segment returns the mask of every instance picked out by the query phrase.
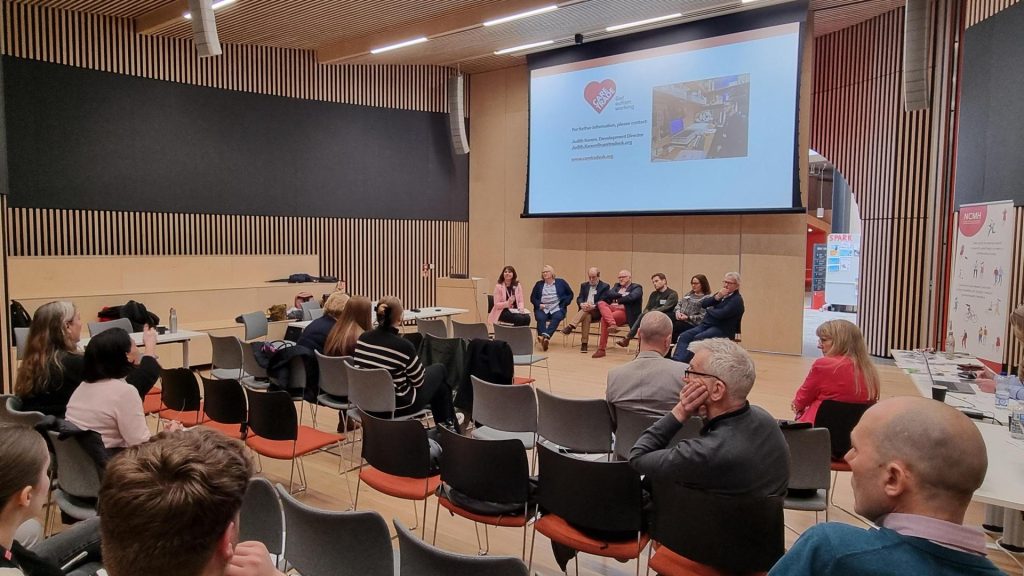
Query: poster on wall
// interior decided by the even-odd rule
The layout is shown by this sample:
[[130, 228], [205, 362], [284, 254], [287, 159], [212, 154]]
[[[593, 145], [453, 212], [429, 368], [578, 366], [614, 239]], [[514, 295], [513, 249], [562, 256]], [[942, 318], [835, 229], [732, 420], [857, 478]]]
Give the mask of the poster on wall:
[[827, 238], [826, 267], [825, 300], [830, 305], [857, 306], [860, 256], [860, 234], [829, 234]]
[[1013, 201], [998, 202], [962, 205], [959, 211], [953, 273], [950, 290], [946, 348], [968, 352], [992, 367], [1002, 365], [1007, 327], [1014, 226]]

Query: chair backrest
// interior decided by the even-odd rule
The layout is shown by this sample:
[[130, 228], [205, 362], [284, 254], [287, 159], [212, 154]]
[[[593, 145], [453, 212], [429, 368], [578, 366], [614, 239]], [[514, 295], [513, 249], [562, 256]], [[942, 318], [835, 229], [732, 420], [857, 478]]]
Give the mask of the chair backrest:
[[836, 459], [842, 459], [850, 448], [850, 433], [859, 421], [863, 413], [873, 404], [865, 403], [847, 403], [830, 400], [824, 400], [817, 411], [814, 426], [828, 429], [830, 434], [831, 448], [831, 456]]
[[239, 541], [258, 541], [264, 544], [271, 554], [279, 555], [283, 552], [284, 532], [284, 516], [280, 499], [276, 490], [269, 480], [261, 477], [252, 477], [249, 482], [239, 514]]
[[238, 381], [233, 379], [210, 379], [202, 377], [204, 393], [203, 409], [208, 418], [216, 422], [227, 424], [244, 424], [247, 420], [247, 404], [244, 389]]
[[56, 456], [59, 482], [59, 487], [63, 492], [79, 498], [89, 499], [98, 497], [101, 483], [101, 477], [95, 461], [84, 449], [75, 435], [62, 440], [59, 439], [59, 433], [55, 431], [47, 431]]
[[494, 340], [508, 342], [514, 356], [533, 355], [533, 336], [532, 329], [527, 326], [506, 326], [499, 324], [494, 324]]
[[524, 385], [504, 385], [489, 383], [474, 376], [470, 376], [473, 389], [473, 419], [482, 425], [499, 430], [510, 432], [538, 432], [538, 415], [537, 398], [532, 386]]
[[319, 386], [321, 392], [336, 397], [347, 398], [349, 395], [348, 372], [345, 368], [345, 361], [351, 361], [351, 356], [335, 357], [322, 355], [319, 351], [315, 351], [315, 355], [317, 360], [319, 371]]
[[27, 342], [30, 327], [15, 327], [13, 328], [17, 354], [19, 360], [23, 358], [25, 349]]
[[394, 385], [390, 375], [384, 368], [366, 369], [353, 367], [348, 361], [344, 363], [348, 379], [349, 393], [349, 400], [364, 411], [392, 413], [396, 410]]
[[245, 340], [248, 341], [258, 338], [262, 338], [268, 336], [268, 323], [266, 315], [261, 311], [247, 313], [242, 315], [243, 322], [245, 329]]
[[107, 330], [114, 328], [119, 328], [123, 329], [130, 334], [133, 333], [133, 327], [130, 320], [126, 318], [120, 318], [104, 322], [89, 322], [88, 325], [90, 337], [94, 337], [99, 334]]
[[281, 390], [261, 392], [245, 388], [249, 408], [248, 419], [249, 428], [257, 435], [268, 440], [296, 440], [298, 433], [298, 422], [291, 396], [286, 392]]
[[442, 448], [441, 473], [442, 481], [465, 495], [482, 501], [525, 504], [529, 496], [529, 464], [522, 443], [517, 440], [480, 440], [460, 435], [441, 427], [438, 440]]
[[201, 406], [201, 396], [199, 386], [194, 373], [188, 368], [173, 368], [171, 369], [162, 369], [160, 378], [161, 386], [161, 402], [169, 409], [185, 412], [190, 411], [198, 411]]
[[[654, 478], [652, 492], [654, 508], [651, 536], [667, 548], [693, 561], [708, 565], [728, 573], [767, 572], [784, 553], [783, 496], [757, 497], [722, 495], [689, 488], [672, 481]], [[721, 545], [725, 541], [743, 543], [738, 547]]]
[[490, 576], [529, 576], [528, 568], [521, 559], [513, 557], [464, 555], [448, 552], [429, 545], [410, 532], [398, 519], [392, 519], [398, 535], [400, 554], [400, 570], [402, 576], [475, 576], [483, 574]]
[[310, 321], [318, 319], [324, 316], [324, 309], [317, 307], [319, 308], [314, 308], [304, 311], [304, 320], [310, 320]]
[[0, 398], [0, 423], [28, 426], [33, 427], [43, 421], [46, 417], [43, 413], [34, 411], [22, 411], [22, 399], [15, 395], [2, 395]]
[[239, 377], [241, 376], [242, 362], [242, 352], [241, 343], [237, 337], [233, 336], [217, 336], [210, 334], [209, 336], [212, 350], [211, 369], [225, 369], [230, 370], [235, 369], [239, 370]]
[[311, 314], [315, 310], [320, 310], [320, 317], [323, 314], [321, 305], [319, 301], [314, 299], [301, 303], [300, 307], [303, 313], [303, 320], [312, 320], [317, 318]]
[[826, 428], [805, 428], [803, 429], [783, 429], [782, 431], [789, 447], [790, 457], [790, 475], [788, 487], [792, 489], [826, 489], [830, 488], [831, 473], [830, 469], [831, 451], [830, 434]]
[[486, 323], [463, 323], [452, 320], [453, 337], [466, 339], [470, 340], [475, 339], [489, 339], [490, 337]]
[[624, 531], [638, 531], [642, 529], [642, 493], [640, 476], [625, 462], [590, 461], [560, 454], [544, 445], [538, 445], [539, 471], [538, 489], [536, 495], [537, 502], [544, 510], [557, 515], [574, 525], [584, 528], [613, 532]]
[[605, 399], [572, 399], [559, 397], [537, 389], [538, 409], [538, 434], [546, 440], [571, 451], [593, 453], [607, 453], [612, 451], [612, 433], [613, 427], [609, 406]]
[[[628, 460], [630, 451], [642, 434], [661, 417], [624, 410], [615, 409], [615, 431], [614, 452], [615, 456], [623, 460]], [[704, 422], [698, 417], [692, 417], [684, 423], [682, 429], [669, 441], [669, 446], [673, 446], [683, 439], [697, 437]]]
[[388, 420], [371, 416], [360, 409], [359, 415], [363, 430], [362, 456], [368, 464], [383, 472], [397, 476], [416, 478], [426, 478], [430, 476], [430, 459], [428, 439], [426, 431], [420, 423], [414, 420]]
[[493, 294], [487, 294], [486, 297], [487, 302], [487, 306], [486, 306], [488, 314], [493, 310], [494, 304], [494, 298]]
[[249, 375], [258, 378], [267, 378], [268, 374], [266, 368], [262, 367], [258, 362], [252, 347], [252, 343], [246, 342], [240, 342], [240, 350], [242, 362], [242, 370]]
[[448, 331], [446, 322], [442, 319], [419, 319], [417, 322], [417, 330], [420, 334], [429, 335], [439, 338], [448, 338]]
[[393, 550], [387, 524], [377, 511], [357, 511], [339, 512], [316, 509], [296, 500], [283, 486], [277, 485], [284, 511], [286, 527], [285, 559], [303, 576], [391, 576], [395, 575]]

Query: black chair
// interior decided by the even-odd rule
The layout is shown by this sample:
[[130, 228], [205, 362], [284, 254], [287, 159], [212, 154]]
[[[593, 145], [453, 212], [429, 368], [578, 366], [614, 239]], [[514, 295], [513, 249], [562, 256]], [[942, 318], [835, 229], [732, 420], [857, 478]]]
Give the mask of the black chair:
[[491, 576], [530, 576], [527, 568], [520, 559], [512, 557], [470, 556], [453, 553], [438, 549], [425, 543], [413, 534], [398, 520], [394, 519], [400, 550], [400, 571], [402, 576], [473, 576], [484, 574]]
[[162, 369], [160, 377], [161, 387], [161, 400], [164, 407], [158, 414], [159, 420], [175, 420], [180, 422], [186, 427], [191, 427], [201, 424], [203, 420], [202, 400], [199, 385], [194, 373], [190, 369], [184, 368], [173, 368], [171, 369]]
[[416, 501], [423, 500], [423, 533], [425, 538], [427, 514], [427, 501], [440, 485], [440, 475], [431, 464], [431, 456], [427, 433], [420, 423], [412, 420], [394, 420], [377, 418], [358, 409], [357, 413], [363, 427], [362, 456], [367, 465], [362, 466], [359, 473], [353, 508], [357, 509], [360, 488], [362, 483], [366, 483], [375, 489], [391, 496], [412, 501], [415, 515], [419, 523]]
[[[487, 526], [523, 528], [522, 558], [525, 558], [527, 530], [528, 523], [533, 519], [535, 507], [530, 504], [529, 465], [521, 442], [515, 439], [495, 440], [483, 440], [466, 437], [442, 428], [438, 437], [442, 449], [441, 474], [442, 488], [439, 493], [435, 519], [434, 542], [436, 544], [439, 509], [443, 505], [450, 513], [484, 524], [484, 533], [487, 546], [481, 548], [477, 532], [479, 554], [486, 554], [490, 548]], [[466, 509], [451, 501], [446, 494], [446, 488], [476, 500], [508, 505], [509, 510], [498, 514], [486, 514]]]
[[[707, 574], [709, 567], [726, 574], [741, 574], [767, 572], [785, 552], [784, 533], [783, 496], [749, 497], [716, 494], [687, 487], [669, 480], [653, 478], [652, 496], [654, 507], [651, 535], [661, 546], [648, 564], [659, 574]], [[734, 546], [722, 545], [725, 541], [739, 543]]]
[[278, 485], [284, 511], [286, 528], [285, 558], [302, 576], [391, 576], [395, 575], [393, 550], [387, 524], [377, 511], [339, 512], [316, 509], [296, 500]]
[[[539, 458], [539, 481], [536, 499], [544, 514], [534, 524], [534, 541], [537, 530], [554, 541], [583, 552], [624, 561], [637, 560], [637, 575], [640, 571], [639, 553], [647, 546], [650, 537], [643, 531], [642, 496], [640, 476], [625, 462], [593, 462], [560, 454], [541, 444], [538, 448]], [[634, 534], [630, 537], [609, 541], [587, 534], [584, 530], [608, 533]], [[529, 566], [532, 568], [532, 543]]]
[[204, 395], [203, 410], [205, 418], [202, 424], [215, 429], [233, 438], [244, 440], [247, 435], [247, 406], [244, 389], [236, 379], [209, 379], [205, 377], [201, 377], [203, 383]]
[[[814, 426], [828, 429], [830, 434], [832, 461], [842, 461], [845, 465], [844, 456], [849, 450], [851, 445], [850, 434], [866, 410], [874, 404], [868, 403], [848, 403], [831, 400], [824, 400], [820, 405], [815, 418]], [[847, 466], [845, 470], [850, 470]]]

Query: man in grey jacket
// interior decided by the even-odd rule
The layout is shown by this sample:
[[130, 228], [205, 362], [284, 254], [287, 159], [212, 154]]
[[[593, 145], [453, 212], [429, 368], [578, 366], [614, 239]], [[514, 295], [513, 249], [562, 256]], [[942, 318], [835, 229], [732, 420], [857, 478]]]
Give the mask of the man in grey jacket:
[[639, 324], [640, 352], [633, 361], [610, 370], [607, 377], [606, 400], [618, 411], [626, 411], [663, 417], [677, 404], [687, 366], [664, 357], [670, 348], [673, 324], [666, 314], [648, 314], [643, 316]]

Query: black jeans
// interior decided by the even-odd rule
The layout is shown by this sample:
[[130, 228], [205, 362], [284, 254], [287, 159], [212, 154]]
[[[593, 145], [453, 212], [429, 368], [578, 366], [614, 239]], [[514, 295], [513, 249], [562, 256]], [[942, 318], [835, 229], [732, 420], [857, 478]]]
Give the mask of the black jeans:
[[429, 407], [433, 415], [436, 424], [447, 423], [457, 431], [461, 432], [455, 415], [452, 392], [446, 384], [447, 370], [443, 364], [433, 364], [425, 368], [424, 380], [420, 387], [415, 389], [415, 400], [412, 405], [396, 410], [395, 415], [400, 416], [409, 415]]

